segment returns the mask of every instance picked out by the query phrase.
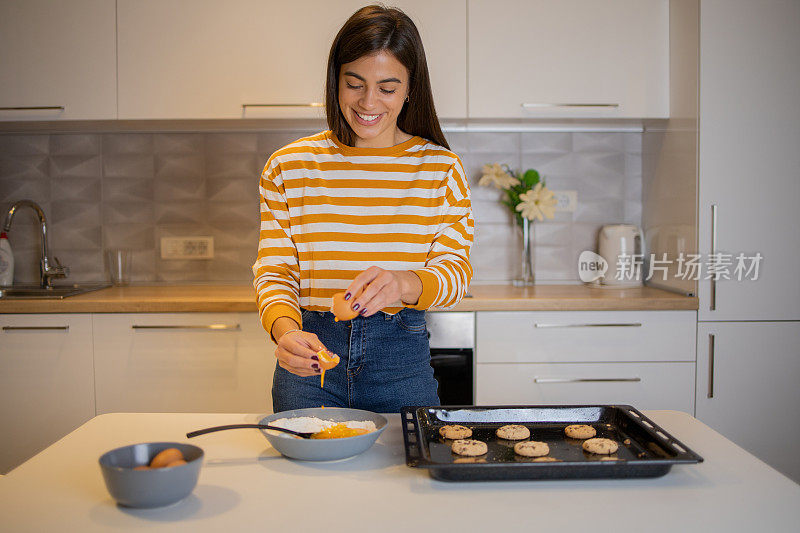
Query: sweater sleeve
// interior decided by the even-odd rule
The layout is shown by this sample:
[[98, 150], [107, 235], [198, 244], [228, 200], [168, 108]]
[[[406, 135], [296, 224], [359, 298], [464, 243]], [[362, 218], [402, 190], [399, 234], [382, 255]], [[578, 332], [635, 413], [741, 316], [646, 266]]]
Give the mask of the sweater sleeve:
[[290, 317], [302, 326], [299, 298], [300, 274], [298, 252], [292, 238], [287, 199], [279, 163], [274, 155], [266, 165], [260, 179], [260, 229], [257, 258], [253, 266], [254, 282], [261, 322], [266, 331], [271, 335], [272, 324], [280, 317]]
[[426, 259], [425, 267], [413, 271], [422, 280], [422, 293], [416, 305], [410, 307], [423, 310], [432, 307], [447, 309], [456, 305], [465, 295], [473, 274], [469, 256], [474, 234], [474, 221], [472, 213], [469, 188], [461, 162], [458, 157], [443, 182], [444, 199], [442, 216]]

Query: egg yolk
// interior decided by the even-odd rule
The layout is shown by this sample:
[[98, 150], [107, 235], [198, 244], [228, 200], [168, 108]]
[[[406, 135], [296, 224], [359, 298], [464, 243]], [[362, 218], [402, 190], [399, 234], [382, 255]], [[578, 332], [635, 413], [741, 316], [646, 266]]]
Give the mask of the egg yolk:
[[340, 358], [336, 355], [329, 352], [325, 349], [321, 349], [317, 354], [321, 371], [321, 380], [320, 384], [321, 388], [324, 387], [324, 382], [325, 374], [326, 370], [331, 369], [338, 365]]
[[338, 423], [319, 432], [315, 433], [310, 437], [313, 439], [324, 439], [345, 438], [365, 434], [369, 432], [369, 430], [361, 428], [349, 428], [344, 424]]

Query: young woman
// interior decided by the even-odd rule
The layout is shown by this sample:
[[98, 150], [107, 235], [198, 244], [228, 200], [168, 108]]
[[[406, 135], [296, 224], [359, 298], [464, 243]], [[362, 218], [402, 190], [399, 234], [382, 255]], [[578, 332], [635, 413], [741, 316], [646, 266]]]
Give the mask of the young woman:
[[[328, 60], [326, 91], [327, 131], [301, 139], [278, 150], [269, 159], [260, 179], [261, 225], [258, 256], [253, 268], [262, 324], [277, 344], [272, 396], [275, 412], [305, 407], [334, 406], [359, 408], [379, 412], [398, 412], [403, 405], [438, 405], [437, 386], [431, 367], [424, 312], [429, 307], [448, 308], [464, 296], [472, 274], [469, 256], [474, 227], [467, 181], [459, 158], [450, 151], [436, 117], [422, 42], [413, 21], [399, 10], [370, 5], [354, 13], [335, 37]], [[336, 322], [330, 310], [332, 294], [342, 291], [358, 317], [349, 321]], [[327, 372], [321, 389], [317, 352], [324, 348], [342, 357], [338, 366]]]

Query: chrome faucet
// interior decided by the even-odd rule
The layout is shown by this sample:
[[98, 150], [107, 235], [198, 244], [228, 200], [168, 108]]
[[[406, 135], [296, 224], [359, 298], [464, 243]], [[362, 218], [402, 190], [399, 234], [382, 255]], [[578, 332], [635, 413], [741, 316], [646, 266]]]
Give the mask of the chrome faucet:
[[40, 284], [42, 288], [48, 288], [52, 287], [52, 278], [65, 278], [69, 273], [69, 269], [61, 265], [58, 258], [54, 258], [55, 262], [55, 266], [51, 266], [48, 253], [48, 246], [46, 218], [44, 212], [40, 206], [31, 200], [21, 200], [14, 203], [8, 211], [5, 220], [3, 231], [8, 232], [11, 226], [13, 218], [18, 208], [25, 206], [32, 208], [36, 213], [39, 219], [41, 230], [41, 249], [40, 272]]

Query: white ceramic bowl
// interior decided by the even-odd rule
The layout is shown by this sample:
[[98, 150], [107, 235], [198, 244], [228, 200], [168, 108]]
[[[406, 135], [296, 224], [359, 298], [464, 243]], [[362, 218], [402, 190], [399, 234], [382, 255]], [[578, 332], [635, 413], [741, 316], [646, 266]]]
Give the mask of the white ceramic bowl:
[[264, 435], [273, 447], [285, 456], [296, 459], [314, 461], [326, 461], [342, 459], [354, 456], [364, 452], [373, 445], [385, 428], [388, 423], [387, 419], [379, 414], [363, 410], [344, 408], [307, 408], [280, 412], [261, 418], [259, 424], [267, 424], [282, 418], [309, 417], [315, 417], [336, 422], [355, 421], [372, 421], [376, 427], [376, 431], [357, 436], [333, 439], [302, 439], [283, 433], [261, 430]]

